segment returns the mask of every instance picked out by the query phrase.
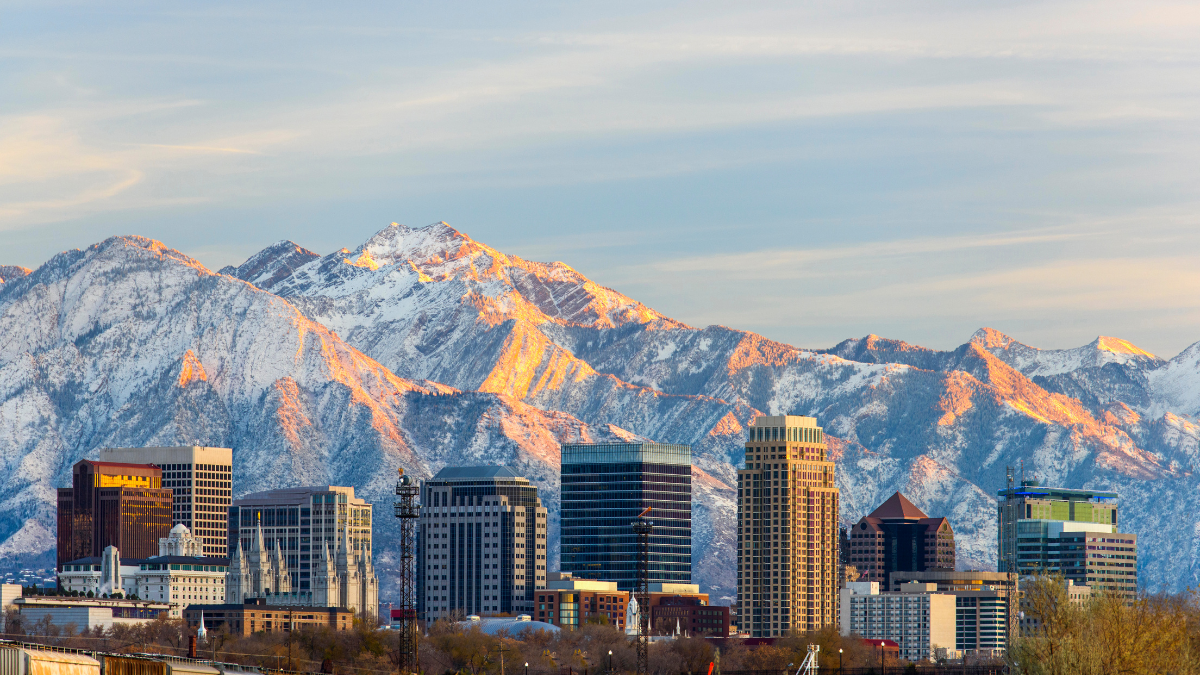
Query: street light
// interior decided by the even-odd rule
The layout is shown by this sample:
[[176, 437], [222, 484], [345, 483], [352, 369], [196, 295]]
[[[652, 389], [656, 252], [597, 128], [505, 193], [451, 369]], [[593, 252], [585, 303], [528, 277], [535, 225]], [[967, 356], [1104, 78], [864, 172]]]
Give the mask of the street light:
[[842, 668], [842, 664], [843, 650], [842, 648], [839, 648], [839, 675], [843, 672]]
[[524, 667], [525, 665], [525, 675], [528, 675], [528, 670], [529, 666], [528, 662], [525, 662]]
[[608, 650], [608, 658], [609, 662], [608, 667], [608, 671], [611, 675], [612, 671], [612, 658], [613, 654], [612, 649]]

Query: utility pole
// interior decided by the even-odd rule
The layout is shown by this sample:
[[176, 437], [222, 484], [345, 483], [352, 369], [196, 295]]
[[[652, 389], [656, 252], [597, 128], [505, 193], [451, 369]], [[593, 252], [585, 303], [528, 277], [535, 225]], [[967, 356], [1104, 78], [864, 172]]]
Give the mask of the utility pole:
[[399, 637], [398, 671], [401, 675], [417, 672], [417, 626], [414, 554], [414, 532], [419, 509], [417, 502], [419, 487], [415, 485], [411, 477], [404, 474], [404, 470], [400, 467], [398, 481], [394, 490], [399, 499], [394, 505], [395, 516], [400, 519], [401, 568], [400, 579], [401, 592], [400, 596], [401, 622]]
[[646, 517], [653, 508], [648, 506], [631, 526], [637, 536], [638, 546], [638, 573], [636, 593], [639, 609], [639, 623], [637, 637], [637, 675], [648, 675], [648, 641], [650, 608], [649, 603], [649, 538], [654, 526], [652, 522]]

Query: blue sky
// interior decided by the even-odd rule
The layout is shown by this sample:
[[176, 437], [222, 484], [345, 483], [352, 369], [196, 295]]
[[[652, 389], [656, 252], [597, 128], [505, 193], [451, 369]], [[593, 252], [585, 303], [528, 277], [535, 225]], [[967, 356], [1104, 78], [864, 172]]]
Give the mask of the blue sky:
[[1167, 358], [1200, 338], [1200, 6], [1149, 2], [847, 2], [814, 3], [260, 3], [2, 3], [0, 14], [0, 264], [39, 265], [55, 253], [119, 234], [150, 235], [218, 269], [284, 237], [323, 253], [358, 244], [391, 221], [420, 226], [440, 219], [499, 249], [533, 259], [558, 260], [689, 324], [729, 324], [802, 346], [824, 346], [869, 332], [949, 349], [986, 324], [1037, 347], [1071, 347], [1113, 334]]

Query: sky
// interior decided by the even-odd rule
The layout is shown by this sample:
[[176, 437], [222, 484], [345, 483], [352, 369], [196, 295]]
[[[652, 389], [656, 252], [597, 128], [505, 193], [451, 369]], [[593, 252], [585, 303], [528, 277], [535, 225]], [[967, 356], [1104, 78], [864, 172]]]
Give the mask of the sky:
[[0, 2], [0, 263], [37, 267], [56, 253], [125, 233], [152, 236], [218, 270], [284, 238], [324, 254], [358, 245], [392, 221], [417, 227], [440, 220], [508, 254], [565, 262], [600, 283], [692, 325], [723, 324], [810, 348], [872, 333], [942, 349], [956, 347], [985, 325], [1041, 348], [1071, 348], [1111, 334], [1167, 358], [1200, 339], [1200, 5], [1152, 2], [615, 2], [121, 3]]

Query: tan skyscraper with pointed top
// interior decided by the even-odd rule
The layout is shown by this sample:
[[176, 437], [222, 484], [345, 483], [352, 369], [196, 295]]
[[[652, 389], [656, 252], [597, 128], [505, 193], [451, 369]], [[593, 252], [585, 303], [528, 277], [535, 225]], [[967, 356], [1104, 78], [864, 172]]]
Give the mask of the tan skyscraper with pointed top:
[[744, 467], [738, 471], [738, 628], [754, 637], [771, 637], [820, 629], [837, 622], [839, 490], [835, 487], [835, 468], [815, 417], [789, 416], [759, 416], [749, 428]]

